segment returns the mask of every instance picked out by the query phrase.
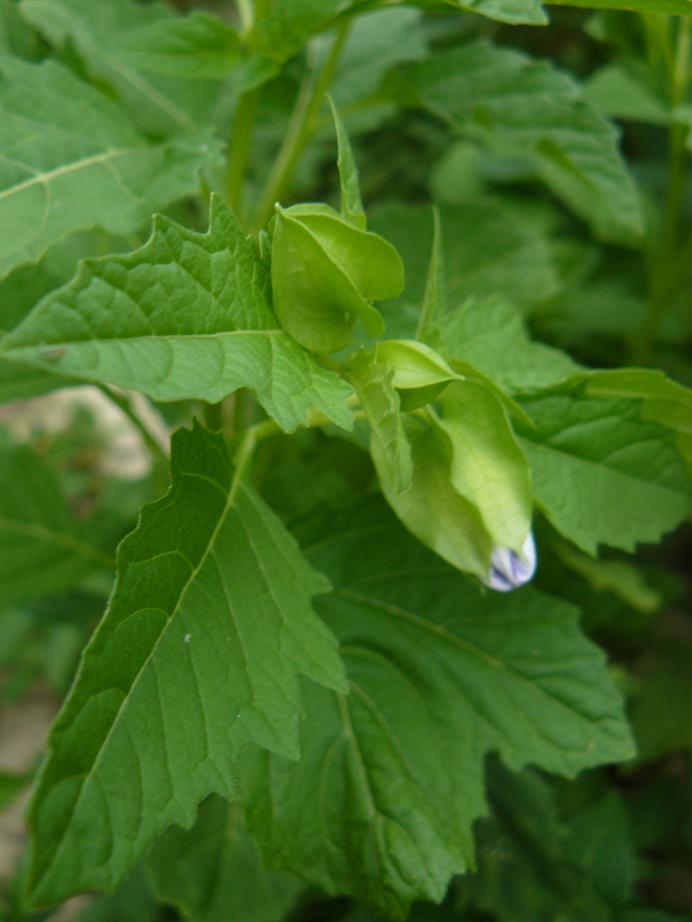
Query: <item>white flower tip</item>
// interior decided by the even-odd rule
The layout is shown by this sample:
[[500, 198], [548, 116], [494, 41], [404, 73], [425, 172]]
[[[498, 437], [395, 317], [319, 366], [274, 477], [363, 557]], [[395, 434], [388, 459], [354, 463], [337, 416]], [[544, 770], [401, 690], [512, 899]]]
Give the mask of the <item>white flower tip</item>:
[[507, 592], [519, 587], [530, 581], [536, 570], [537, 555], [533, 535], [530, 531], [522, 547], [521, 555], [505, 547], [495, 547], [492, 552], [491, 559], [491, 565], [487, 577], [482, 582], [488, 587], [497, 591]]

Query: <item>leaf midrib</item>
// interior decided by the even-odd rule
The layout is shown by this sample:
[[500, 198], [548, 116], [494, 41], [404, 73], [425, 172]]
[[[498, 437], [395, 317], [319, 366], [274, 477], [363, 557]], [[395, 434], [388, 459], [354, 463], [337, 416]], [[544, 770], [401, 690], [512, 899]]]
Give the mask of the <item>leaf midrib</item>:
[[[240, 483], [242, 472], [241, 466], [236, 468], [230, 484], [224, 507], [212, 532], [204, 552], [197, 565], [191, 572], [187, 580], [181, 589], [178, 598], [150, 652], [143, 661], [128, 690], [120, 704], [109, 729], [93, 759], [89, 773], [81, 773], [84, 780], [80, 786], [79, 794], [64, 824], [64, 830], [68, 829], [79, 806], [88, 779], [93, 777], [102, 756], [108, 745], [115, 727], [119, 722], [122, 713], [132, 696], [145, 669], [149, 664], [178, 612], [188, 590], [204, 565], [232, 506], [235, 500]], [[35, 893], [58, 859], [67, 841], [68, 836], [64, 834], [57, 847], [40, 876], [31, 888]], [[223, 487], [211, 480], [223, 494]], [[187, 476], [197, 476], [193, 473], [185, 472]], [[113, 597], [116, 598], [117, 585]], [[53, 749], [49, 746], [49, 753]]]

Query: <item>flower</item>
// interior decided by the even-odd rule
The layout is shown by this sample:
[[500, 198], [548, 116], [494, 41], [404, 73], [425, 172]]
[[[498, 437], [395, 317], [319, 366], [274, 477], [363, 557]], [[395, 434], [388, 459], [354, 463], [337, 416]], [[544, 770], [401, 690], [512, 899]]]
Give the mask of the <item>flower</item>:
[[507, 592], [519, 587], [529, 581], [535, 573], [537, 559], [536, 548], [533, 535], [530, 531], [522, 547], [521, 555], [505, 547], [495, 547], [492, 552], [491, 563], [487, 578], [481, 581], [487, 586], [497, 591]]

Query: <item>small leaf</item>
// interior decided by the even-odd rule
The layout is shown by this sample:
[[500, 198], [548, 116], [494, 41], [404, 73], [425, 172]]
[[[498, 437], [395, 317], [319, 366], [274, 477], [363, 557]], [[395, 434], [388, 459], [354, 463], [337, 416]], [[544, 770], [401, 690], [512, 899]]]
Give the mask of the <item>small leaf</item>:
[[249, 826], [270, 863], [297, 872], [331, 893], [349, 893], [380, 908], [388, 917], [403, 918], [412, 899], [442, 900], [450, 877], [474, 865], [471, 825], [486, 810], [483, 784], [484, 754], [495, 750], [513, 771], [529, 763], [569, 776], [598, 763], [630, 758], [633, 748], [620, 697], [608, 677], [603, 655], [581, 632], [574, 607], [526, 587], [509, 596], [479, 591], [470, 581], [438, 561], [398, 528], [379, 504], [371, 500], [304, 529], [305, 549], [315, 565], [329, 574], [335, 589], [316, 604], [338, 635], [352, 688], [348, 697], [306, 687], [301, 760], [297, 763], [249, 749], [243, 767]]
[[266, 870], [262, 864], [254, 842], [247, 832], [240, 809], [213, 795], [201, 805], [195, 824], [189, 831], [174, 827], [168, 830], [155, 842], [146, 859], [146, 868], [156, 896], [160, 902], [174, 905], [189, 922], [273, 922], [284, 917], [304, 885], [301, 880], [284, 873]]
[[331, 96], [329, 100], [337, 136], [338, 148], [338, 158], [337, 162], [340, 182], [340, 207], [341, 215], [350, 223], [361, 230], [366, 230], [367, 221], [362, 201], [357, 168], [345, 125]]
[[433, 241], [420, 318], [416, 336], [417, 339], [426, 339], [436, 322], [438, 316], [444, 314], [447, 310], [447, 291], [440, 214], [438, 207], [433, 207]]
[[157, 400], [203, 399], [214, 403], [243, 385], [254, 389], [262, 406], [289, 432], [304, 423], [312, 407], [349, 429], [352, 417], [344, 401], [351, 389], [337, 374], [322, 367], [280, 328], [270, 306], [268, 273], [253, 241], [245, 236], [235, 218], [216, 196], [212, 198], [209, 233], [203, 234], [185, 228], [161, 216], [155, 217], [153, 235], [143, 247], [129, 254], [85, 260], [71, 283], [46, 297], [26, 319], [1, 342], [0, 356], [56, 373], [140, 391]]
[[272, 241], [272, 283], [275, 311], [282, 325], [298, 343], [313, 351], [329, 353], [340, 350], [350, 344], [356, 320], [360, 319], [371, 337], [383, 333], [384, 326], [380, 313], [368, 302], [396, 296], [403, 286], [403, 266], [396, 250], [380, 236], [359, 229], [343, 220], [336, 212], [324, 205], [295, 205], [285, 210], [278, 206]]
[[107, 612], [83, 656], [78, 677], [52, 729], [48, 751], [30, 809], [31, 849], [28, 889], [35, 904], [53, 903], [86, 889], [114, 889], [159, 832], [172, 823], [190, 827], [199, 801], [213, 791], [230, 798], [235, 790], [235, 756], [248, 740], [297, 757], [298, 672], [344, 691], [343, 672], [334, 637], [313, 612], [310, 597], [329, 588], [326, 579], [313, 571], [277, 518], [231, 466], [222, 437], [197, 427], [175, 433], [172, 448], [172, 488], [165, 497], [142, 508], [138, 527], [119, 547], [117, 581]]
[[377, 359], [390, 367], [393, 373], [392, 384], [399, 392], [402, 408], [407, 411], [419, 408], [437, 397], [450, 381], [458, 380], [462, 377], [452, 370], [440, 355], [431, 348], [420, 342], [405, 340], [386, 340], [378, 343], [376, 347]]

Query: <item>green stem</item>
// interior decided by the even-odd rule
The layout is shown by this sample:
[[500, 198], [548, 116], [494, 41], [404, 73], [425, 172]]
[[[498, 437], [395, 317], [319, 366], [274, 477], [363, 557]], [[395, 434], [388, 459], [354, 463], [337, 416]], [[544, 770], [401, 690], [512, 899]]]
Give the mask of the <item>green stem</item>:
[[167, 470], [169, 462], [168, 455], [157, 438], [133, 409], [131, 401], [126, 395], [117, 393], [105, 385], [98, 385], [99, 390], [113, 403], [117, 406], [139, 432], [155, 460], [162, 463]]
[[202, 416], [205, 427], [211, 431], [223, 431], [224, 427], [224, 408], [223, 401], [215, 403], [203, 403], [201, 409]]
[[[651, 247], [650, 264], [651, 291], [643, 324], [632, 351], [633, 362], [646, 365], [650, 359], [669, 300], [671, 291], [670, 280], [670, 269], [675, 265], [685, 185], [685, 150], [688, 127], [672, 120], [669, 132], [668, 157], [668, 176], [665, 206], [659, 232]], [[675, 52], [670, 58], [670, 106], [673, 111], [684, 102], [686, 94], [692, 37], [689, 19], [683, 18], [679, 23]]]
[[339, 59], [348, 35], [350, 21], [346, 20], [340, 27], [335, 37], [330, 50], [322, 66], [317, 71], [310, 67], [303, 80], [284, 140], [274, 163], [258, 207], [256, 226], [257, 231], [263, 228], [271, 218], [275, 202], [281, 199], [289, 183], [299, 159], [314, 130], [320, 108], [338, 65]]
[[257, 87], [242, 94], [237, 106], [231, 139], [229, 141], [229, 150], [226, 177], [226, 199], [228, 204], [242, 223], [243, 219], [243, 200], [244, 182], [251, 149], [252, 133], [261, 88]]

